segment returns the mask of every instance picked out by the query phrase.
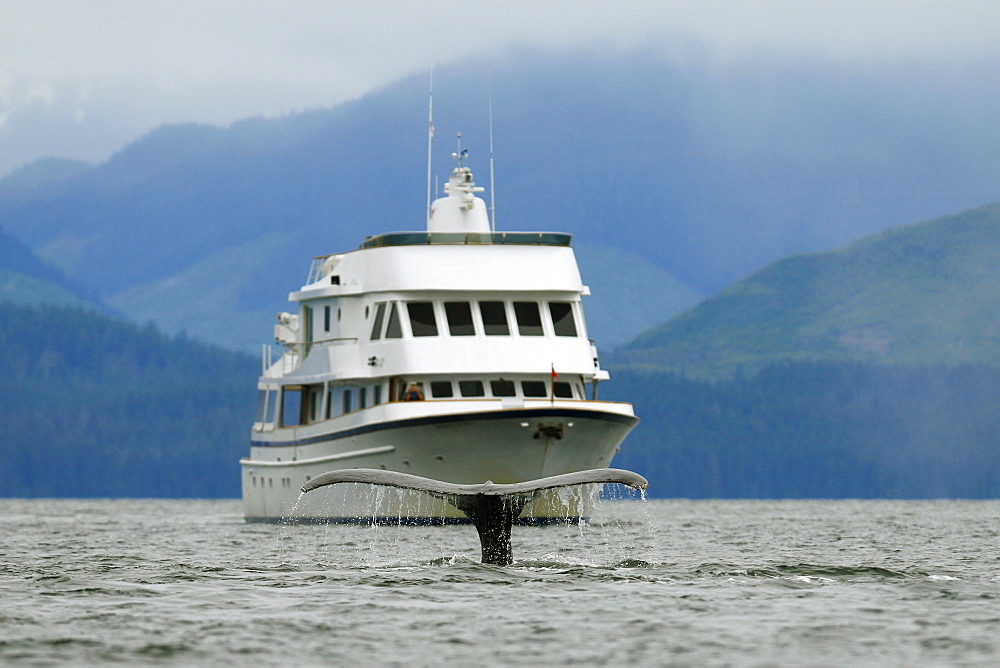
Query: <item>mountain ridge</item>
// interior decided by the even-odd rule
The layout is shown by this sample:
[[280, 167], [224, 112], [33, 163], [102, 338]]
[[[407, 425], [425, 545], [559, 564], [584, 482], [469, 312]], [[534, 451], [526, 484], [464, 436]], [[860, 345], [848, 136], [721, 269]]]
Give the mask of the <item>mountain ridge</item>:
[[793, 256], [779, 260], [616, 350], [614, 359], [619, 365], [713, 377], [756, 371], [768, 363], [784, 360], [822, 360], [904, 364], [979, 363], [1000, 367], [1000, 204], [995, 204], [879, 233], [834, 251]]

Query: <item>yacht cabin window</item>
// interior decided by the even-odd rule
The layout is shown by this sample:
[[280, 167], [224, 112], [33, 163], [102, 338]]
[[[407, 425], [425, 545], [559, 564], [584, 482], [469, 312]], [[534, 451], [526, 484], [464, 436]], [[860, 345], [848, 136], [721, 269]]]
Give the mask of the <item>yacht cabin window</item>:
[[[547, 306], [553, 332], [556, 336], [573, 337], [579, 336], [572, 302], [556, 301], [539, 303], [534, 301], [513, 301], [512, 306], [518, 333], [522, 336], [545, 336], [546, 332], [542, 319], [542, 309]], [[399, 302], [380, 302], [375, 305], [375, 311], [370, 338], [375, 341], [384, 338], [403, 338], [403, 333]], [[467, 301], [445, 301], [443, 305], [449, 336], [475, 336], [477, 332], [472, 303]], [[435, 312], [435, 302], [427, 301], [404, 302], [410, 325], [410, 334], [415, 337], [430, 337], [439, 335]], [[511, 334], [507, 311], [508, 305], [502, 301], [478, 301], [478, 308], [483, 328], [482, 333], [488, 336], [507, 336]], [[324, 326], [330, 327], [330, 308], [324, 315]]]
[[277, 402], [277, 389], [269, 389], [267, 392], [267, 403], [264, 422], [267, 424], [274, 424], [276, 416]]
[[349, 388], [335, 386], [330, 384], [327, 395], [327, 418], [330, 419], [351, 411], [352, 407], [351, 389]]
[[462, 397], [481, 397], [485, 396], [484, 385], [482, 381], [478, 380], [463, 380], [459, 382], [459, 390]]
[[518, 327], [518, 331], [521, 336], [543, 336], [544, 332], [537, 302], [530, 302], [514, 301], [513, 305]]
[[437, 336], [438, 332], [434, 311], [434, 307], [433, 302], [410, 302], [406, 305], [410, 320], [411, 330], [414, 337]]
[[556, 381], [554, 384], [553, 391], [556, 398], [567, 398], [572, 399], [573, 395], [572, 388], [569, 382], [561, 381]]
[[490, 381], [491, 390], [493, 397], [511, 397], [516, 396], [516, 390], [514, 382], [510, 380], [500, 379]]
[[396, 302], [392, 302], [391, 305], [390, 313], [385, 335], [386, 338], [402, 338], [402, 330], [401, 323]]
[[257, 403], [255, 415], [255, 422], [259, 424], [263, 424], [265, 420], [265, 416], [267, 392], [262, 389], [258, 389], [257, 396]]
[[304, 423], [311, 423], [323, 419], [322, 412], [323, 388], [322, 384], [316, 384], [303, 387], [303, 411]]
[[302, 390], [301, 386], [285, 386], [282, 391], [281, 414], [280, 426], [283, 427], [295, 426], [301, 424], [302, 412], [303, 407], [302, 402]]
[[523, 381], [521, 382], [523, 394], [526, 398], [544, 398], [548, 396], [547, 382], [538, 380], [536, 381]]
[[449, 381], [432, 381], [430, 384], [431, 394], [433, 398], [449, 398], [454, 397], [452, 383]]
[[555, 336], [562, 336], [573, 337], [577, 336], [577, 332], [573, 315], [572, 303], [568, 302], [549, 302], [549, 309], [552, 320]]
[[381, 338], [383, 322], [385, 313], [386, 303], [382, 302], [376, 305], [376, 312], [373, 326], [371, 334], [371, 340], [377, 340]]
[[469, 302], [445, 302], [444, 305], [446, 317], [448, 322], [449, 332], [451, 336], [475, 336], [475, 330], [473, 321], [471, 306]]
[[484, 332], [487, 336], [500, 335], [510, 335], [508, 323], [505, 303], [501, 301], [480, 301], [479, 308], [483, 323], [484, 328]]

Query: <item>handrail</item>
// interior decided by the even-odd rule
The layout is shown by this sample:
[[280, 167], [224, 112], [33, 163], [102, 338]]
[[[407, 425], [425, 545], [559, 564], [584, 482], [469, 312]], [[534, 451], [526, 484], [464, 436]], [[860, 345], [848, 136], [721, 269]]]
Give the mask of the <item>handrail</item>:
[[334, 338], [303, 342], [299, 341], [283, 342], [283, 345], [294, 352], [297, 352], [303, 349], [308, 349], [319, 346], [336, 345], [340, 345], [358, 341], [359, 337], [344, 337], [342, 338]]
[[392, 246], [429, 245], [522, 245], [571, 246], [572, 234], [552, 232], [504, 232], [482, 233], [447, 232], [400, 232], [367, 237], [359, 248], [364, 249]]

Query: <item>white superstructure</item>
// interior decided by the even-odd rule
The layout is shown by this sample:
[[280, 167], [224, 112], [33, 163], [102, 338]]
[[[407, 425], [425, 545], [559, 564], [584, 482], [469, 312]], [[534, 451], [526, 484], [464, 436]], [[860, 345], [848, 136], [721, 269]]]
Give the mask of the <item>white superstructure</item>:
[[[358, 250], [314, 259], [306, 285], [289, 295], [298, 310], [280, 314], [275, 334], [285, 353], [274, 362], [266, 351], [249, 457], [241, 461], [244, 508], [247, 521], [271, 521], [284, 517], [303, 520], [369, 520], [412, 513], [385, 500], [373, 514], [370, 501], [343, 495], [335, 501], [309, 496], [299, 501], [299, 488], [312, 477], [337, 468], [385, 468], [456, 483], [510, 483], [586, 469], [606, 467], [636, 420], [630, 404], [596, 400], [598, 383], [608, 378], [587, 335], [580, 298], [588, 292], [582, 283], [568, 235], [555, 233], [491, 232], [485, 204], [461, 155], [442, 197], [432, 202], [425, 231], [393, 233], [367, 238]], [[537, 507], [527, 510], [539, 519], [567, 511]]]

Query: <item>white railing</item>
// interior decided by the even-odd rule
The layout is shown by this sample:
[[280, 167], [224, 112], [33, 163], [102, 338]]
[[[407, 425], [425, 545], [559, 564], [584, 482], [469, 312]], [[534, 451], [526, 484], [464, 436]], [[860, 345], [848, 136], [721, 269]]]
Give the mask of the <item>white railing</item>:
[[272, 364], [272, 349], [270, 345], [266, 344], [262, 344], [262, 374], [265, 374]]

